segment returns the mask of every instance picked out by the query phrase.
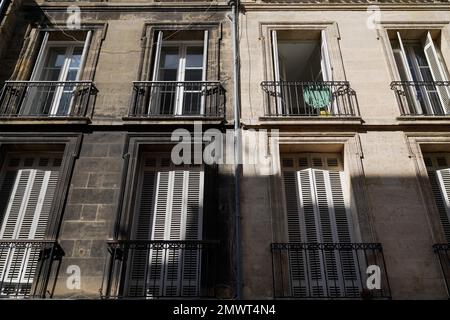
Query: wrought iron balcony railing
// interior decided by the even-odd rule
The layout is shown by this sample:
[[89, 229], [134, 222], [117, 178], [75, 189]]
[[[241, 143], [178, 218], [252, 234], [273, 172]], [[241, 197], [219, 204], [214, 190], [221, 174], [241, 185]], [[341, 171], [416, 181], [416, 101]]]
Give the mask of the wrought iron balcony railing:
[[280, 116], [285, 117], [290, 116], [313, 117], [325, 117], [329, 116], [336, 117], [353, 117], [357, 116], [357, 102], [356, 93], [350, 87], [349, 83], [345, 81], [309, 82], [287, 81], [265, 81], [261, 83], [262, 90], [266, 93], [265, 108], [265, 112], [266, 116]]
[[391, 83], [391, 89], [394, 90], [400, 108], [401, 116], [446, 116], [450, 115], [450, 81], [444, 81], [423, 82], [416, 81], [396, 81]]
[[275, 298], [308, 299], [363, 299], [390, 298], [390, 289], [381, 244], [375, 243], [272, 243], [273, 281]]
[[437, 244], [433, 245], [434, 252], [436, 253], [439, 259], [440, 264], [444, 279], [448, 295], [450, 298], [450, 244], [446, 243], [442, 243], [444, 244]]
[[[43, 298], [52, 296], [57, 275], [64, 252], [57, 242], [53, 241], [36, 240], [0, 240], [0, 298]], [[50, 279], [52, 272], [55, 272], [55, 279], [52, 286], [50, 284]]]
[[133, 93], [131, 109], [129, 115], [130, 118], [174, 117], [192, 117], [223, 118], [225, 115], [225, 90], [219, 81], [185, 81], [181, 82], [169, 81], [137, 81], [133, 83]]
[[216, 275], [218, 242], [212, 241], [112, 241], [108, 243], [110, 258], [106, 266], [105, 277], [101, 291], [102, 296], [108, 298], [145, 299], [158, 298], [185, 298], [214, 297], [214, 290]]
[[93, 101], [92, 96], [96, 94], [97, 90], [92, 81], [7, 81], [4, 86], [0, 96], [0, 118], [4, 117], [9, 118], [83, 118], [88, 116], [87, 113], [90, 105]]

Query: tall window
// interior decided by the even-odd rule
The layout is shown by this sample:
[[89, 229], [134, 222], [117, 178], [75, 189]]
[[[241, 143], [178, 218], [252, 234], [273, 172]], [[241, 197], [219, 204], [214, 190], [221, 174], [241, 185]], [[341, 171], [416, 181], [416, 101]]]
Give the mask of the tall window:
[[153, 88], [152, 97], [149, 110], [150, 114], [171, 115], [199, 115], [204, 113], [204, 95], [201, 93], [206, 89], [203, 83], [206, 79], [208, 31], [159, 31], [157, 34], [157, 40], [154, 58], [153, 73], [152, 81], [156, 82]]
[[45, 32], [40, 49], [30, 80], [39, 83], [29, 87], [20, 111], [21, 115], [45, 115], [62, 116], [67, 115], [71, 112], [74, 96], [74, 92], [77, 88], [75, 81], [81, 80], [81, 76], [91, 37], [91, 31], [87, 32], [80, 32], [62, 36], [57, 32]]
[[281, 30], [274, 30], [271, 32], [272, 42], [273, 64], [273, 71], [275, 83], [275, 90], [277, 114], [290, 115], [317, 115], [321, 113], [333, 114], [337, 114], [336, 103], [334, 96], [334, 91], [340, 89], [335, 87], [330, 83], [326, 83], [333, 80], [331, 64], [325, 31], [305, 31]]
[[[287, 154], [282, 156], [282, 165], [286, 208], [287, 238], [290, 243], [313, 243], [339, 244], [351, 243], [354, 238], [350, 211], [345, 192], [345, 180], [342, 161], [340, 156], [336, 154], [301, 154], [293, 155]], [[343, 252], [310, 250], [305, 253], [300, 251], [290, 253], [289, 258], [290, 273], [292, 289], [294, 296], [324, 296], [328, 294], [332, 296], [358, 296], [361, 289], [360, 275], [355, 262], [357, 258], [354, 252], [350, 251]]]
[[130, 262], [126, 288], [129, 296], [198, 296], [201, 282], [201, 252], [195, 249], [191, 250], [178, 246], [164, 247], [162, 241], [185, 242], [202, 240], [204, 179], [204, 171], [203, 166], [197, 165], [175, 166], [171, 164], [170, 155], [145, 154], [143, 158], [139, 183], [139, 193], [137, 199], [138, 206], [135, 213], [133, 229], [131, 236], [132, 240], [161, 242], [161, 247], [153, 246], [148, 250], [136, 250]]
[[401, 32], [396, 32], [395, 38], [391, 40], [392, 47], [398, 70], [400, 76], [402, 81], [409, 81], [415, 83], [406, 87], [406, 93], [412, 113], [430, 115], [441, 115], [450, 113], [450, 90], [449, 86], [436, 83], [449, 80], [447, 69], [438, 45], [433, 39], [430, 32], [426, 32], [425, 35], [420, 38], [411, 39], [402, 37]]
[[[57, 154], [45, 154], [33, 156], [18, 154], [10, 154], [6, 159], [0, 175], [0, 240], [16, 240], [20, 241], [45, 239], [52, 204], [58, 179], [61, 157]], [[31, 289], [39, 257], [39, 249], [25, 246], [18, 247], [2, 245], [0, 255], [0, 295], [28, 295]]]
[[447, 242], [450, 242], [450, 153], [428, 153], [423, 155], [432, 188], [437, 208], [439, 212], [441, 222]]

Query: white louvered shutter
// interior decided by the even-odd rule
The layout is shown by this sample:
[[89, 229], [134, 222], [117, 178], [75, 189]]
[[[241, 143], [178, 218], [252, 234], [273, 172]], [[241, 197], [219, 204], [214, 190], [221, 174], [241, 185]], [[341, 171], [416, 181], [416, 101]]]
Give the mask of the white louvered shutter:
[[436, 205], [439, 213], [441, 224], [447, 241], [450, 242], [450, 154], [446, 153], [446, 154], [424, 154], [424, 160], [427, 167], [427, 171], [434, 196]]
[[[445, 67], [439, 57], [438, 52], [435, 46], [432, 38], [430, 33], [428, 31], [424, 46], [424, 51], [431, 73], [433, 77], [434, 81], [447, 81], [446, 73], [444, 69]], [[450, 89], [446, 86], [442, 86], [437, 85], [436, 87], [443, 110], [445, 114], [450, 114]]]
[[[139, 199], [139, 209], [136, 214], [136, 221], [132, 240], [145, 241], [150, 240], [151, 234], [151, 227], [153, 222], [154, 200], [154, 196], [156, 173], [154, 170], [150, 169], [144, 171], [142, 177], [141, 191]], [[148, 248], [144, 245], [134, 245], [130, 251], [132, 254], [130, 260], [131, 265], [128, 279], [128, 295], [134, 297], [145, 296], [146, 277], [148, 276]]]
[[[7, 204], [3, 212], [3, 217], [0, 232], [0, 240], [41, 240], [45, 238], [52, 203], [58, 179], [58, 167], [60, 163], [59, 159], [43, 156], [34, 158], [24, 157], [7, 159], [7, 165], [3, 173], [2, 186], [2, 202], [4, 198]], [[30, 292], [39, 257], [39, 249], [29, 244], [11, 245], [9, 249], [2, 251], [0, 255], [0, 283], [2, 283], [1, 294], [26, 295]]]
[[[144, 188], [140, 199], [148, 199], [140, 202], [140, 208], [146, 203], [146, 210], [138, 210], [138, 224], [144, 223], [149, 227], [135, 226], [136, 234], [140, 230], [149, 239], [156, 241], [168, 241], [201, 240], [202, 230], [203, 187], [204, 173], [201, 167], [186, 166], [176, 167], [169, 165], [169, 159], [160, 158], [149, 161], [155, 164], [151, 170], [154, 178], [149, 178], [155, 186]], [[201, 256], [197, 247], [171, 246], [165, 245], [158, 248], [154, 247], [146, 253], [145, 260], [140, 257], [132, 266], [131, 276], [135, 275], [137, 278], [146, 279], [142, 274], [147, 274], [147, 296], [197, 296], [199, 291]], [[144, 182], [147, 173], [149, 169], [144, 168]], [[143, 188], [151, 183], [144, 183]], [[141, 267], [141, 261], [145, 261]], [[134, 284], [139, 280], [135, 279]]]
[[[344, 176], [340, 165], [340, 161], [337, 155], [318, 154], [306, 155], [287, 157], [283, 159], [283, 170], [287, 215], [287, 225], [289, 242], [323, 243], [350, 243], [352, 238], [350, 217], [345, 201], [343, 190]], [[354, 258], [352, 252], [324, 251], [324, 255], [318, 250], [307, 250], [300, 253], [295, 251], [291, 252], [289, 257], [292, 288], [291, 288], [293, 296], [337, 296], [344, 295], [346, 290], [348, 296], [352, 292], [358, 295], [360, 288], [356, 285], [357, 275]]]

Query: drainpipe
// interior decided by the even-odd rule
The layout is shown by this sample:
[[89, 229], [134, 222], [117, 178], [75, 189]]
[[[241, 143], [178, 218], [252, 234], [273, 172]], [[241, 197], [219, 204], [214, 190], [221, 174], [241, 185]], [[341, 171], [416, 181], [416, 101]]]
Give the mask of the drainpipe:
[[233, 94], [234, 116], [234, 152], [235, 170], [234, 174], [235, 182], [235, 256], [236, 288], [236, 299], [238, 300], [242, 299], [241, 261], [241, 238], [240, 221], [241, 217], [240, 196], [240, 179], [242, 168], [240, 120], [240, 108], [239, 91], [240, 87], [239, 66], [239, 39], [238, 26], [239, 0], [231, 0], [227, 3], [231, 6], [232, 35], [233, 49]]

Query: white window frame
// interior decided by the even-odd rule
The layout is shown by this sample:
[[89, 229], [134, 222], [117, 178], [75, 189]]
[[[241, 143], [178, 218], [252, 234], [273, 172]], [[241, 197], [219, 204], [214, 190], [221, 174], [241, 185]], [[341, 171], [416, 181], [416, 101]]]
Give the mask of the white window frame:
[[[46, 81], [41, 79], [46, 60], [47, 60], [51, 48], [66, 48], [64, 63], [59, 75], [58, 82], [62, 82], [66, 81], [69, 70], [71, 60], [70, 58], [73, 54], [74, 48], [79, 47], [83, 47], [80, 62], [75, 81], [80, 81], [85, 65], [87, 55], [92, 37], [92, 31], [88, 30], [85, 40], [81, 46], [81, 41], [50, 41], [48, 40], [50, 32], [45, 32], [38, 55], [37, 59], [30, 78], [31, 81]], [[60, 101], [64, 91], [64, 86], [58, 86], [55, 91], [54, 95], [52, 99], [52, 104], [49, 111], [49, 116], [57, 116]], [[73, 97], [72, 97], [67, 114], [70, 114], [73, 102]]]
[[[186, 60], [187, 47], [203, 47], [203, 62], [202, 67], [188, 68], [189, 69], [202, 69], [202, 82], [206, 82], [208, 54], [208, 50], [209, 30], [204, 30], [204, 37], [203, 41], [199, 40], [164, 40], [164, 31], [158, 31], [157, 35], [157, 39], [153, 69], [152, 81], [157, 82], [165, 82], [159, 80], [159, 76], [161, 53], [163, 47], [174, 47], [178, 48], [178, 55], [179, 57], [177, 71], [177, 76], [175, 81], [168, 81], [168, 83], [177, 82], [185, 82]], [[206, 90], [206, 86], [202, 86], [201, 91], [185, 90], [184, 86], [177, 86], [175, 96], [174, 115], [181, 116], [183, 115], [183, 108], [184, 92], [201, 92]], [[154, 97], [150, 101], [149, 114], [152, 110], [152, 106], [158, 106], [159, 102], [157, 97], [159, 97], [159, 89], [152, 91]], [[203, 115], [205, 112], [205, 99], [204, 95], [201, 95], [200, 107], [200, 111], [199, 115]]]

